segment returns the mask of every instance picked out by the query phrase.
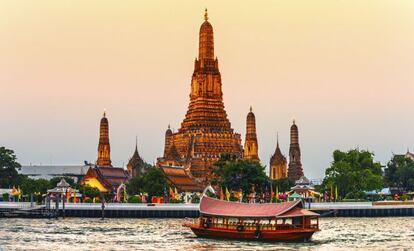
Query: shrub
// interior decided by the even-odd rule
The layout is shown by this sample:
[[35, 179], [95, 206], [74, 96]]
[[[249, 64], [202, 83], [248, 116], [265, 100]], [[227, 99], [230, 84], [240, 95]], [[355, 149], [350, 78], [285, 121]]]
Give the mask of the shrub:
[[2, 196], [2, 200], [4, 201], [8, 201], [9, 196], [8, 193], [3, 193]]
[[93, 203], [93, 200], [90, 198], [88, 198], [84, 200], [84, 203]]
[[405, 194], [404, 194], [401, 196], [401, 200], [404, 201], [405, 201], [410, 199], [409, 195]]
[[231, 195], [229, 199], [231, 201], [239, 201], [239, 199], [237, 198], [232, 195]]
[[132, 196], [128, 198], [128, 203], [139, 203], [143, 202], [140, 200], [142, 199], [136, 196]]
[[171, 198], [170, 201], [170, 203], [183, 203], [183, 201], [182, 200], [178, 200], [174, 198]]
[[198, 195], [194, 194], [193, 196], [192, 194], [191, 203], [199, 203], [200, 201], [200, 197]]

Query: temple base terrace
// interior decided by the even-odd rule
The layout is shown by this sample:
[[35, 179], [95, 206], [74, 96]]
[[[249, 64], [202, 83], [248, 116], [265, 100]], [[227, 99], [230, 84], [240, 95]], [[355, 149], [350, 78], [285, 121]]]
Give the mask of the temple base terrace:
[[[309, 210], [319, 213], [323, 217], [387, 217], [414, 216], [414, 204], [400, 203], [399, 204], [383, 202], [338, 202], [336, 203], [312, 203]], [[104, 218], [194, 218], [199, 216], [199, 204], [148, 204], [126, 203], [105, 203]], [[63, 216], [63, 208], [60, 203], [59, 210], [56, 210], [55, 205], [51, 205], [50, 209], [46, 209], [45, 206], [34, 205], [24, 202], [0, 202], [0, 217], [50, 218]], [[102, 217], [102, 208], [100, 203], [66, 203], [64, 215], [67, 217]], [[304, 207], [309, 208], [309, 204], [306, 203]]]

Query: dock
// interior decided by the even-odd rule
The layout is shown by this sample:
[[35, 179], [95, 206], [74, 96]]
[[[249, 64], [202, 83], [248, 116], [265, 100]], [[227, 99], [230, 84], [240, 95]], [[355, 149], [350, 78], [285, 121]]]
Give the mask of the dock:
[[[370, 202], [339, 202], [335, 203], [312, 203], [309, 210], [319, 213], [323, 217], [385, 217], [414, 216], [414, 204], [405, 204], [377, 205]], [[199, 204], [161, 204], [127, 203], [105, 203], [104, 216], [106, 218], [193, 218], [198, 217], [199, 213]], [[87, 218], [92, 217], [102, 217], [102, 205], [98, 203], [66, 203], [64, 214], [62, 204], [59, 205], [59, 211], [52, 204], [50, 209], [46, 209], [44, 205], [31, 206], [30, 203], [0, 202], [0, 217], [50, 218], [53, 217], [69, 217], [83, 217]], [[309, 209], [309, 204], [306, 203], [305, 207]]]

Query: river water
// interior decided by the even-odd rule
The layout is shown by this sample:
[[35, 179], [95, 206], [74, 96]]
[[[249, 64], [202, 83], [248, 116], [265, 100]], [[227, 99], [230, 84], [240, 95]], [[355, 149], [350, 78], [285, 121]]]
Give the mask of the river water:
[[108, 219], [102, 220], [94, 218], [69, 218], [56, 220], [42, 219], [0, 219], [0, 250], [148, 250], [299, 250], [349, 250], [353, 249], [376, 250], [414, 250], [414, 218], [320, 218], [320, 227], [322, 231], [315, 234], [309, 243], [267, 243], [240, 241], [197, 239], [190, 230], [181, 226], [185, 219]]

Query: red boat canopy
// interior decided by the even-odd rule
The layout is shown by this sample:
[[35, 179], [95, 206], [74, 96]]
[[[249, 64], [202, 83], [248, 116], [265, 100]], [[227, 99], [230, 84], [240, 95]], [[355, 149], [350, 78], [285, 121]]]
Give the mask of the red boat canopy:
[[[244, 218], [264, 218], [285, 217], [308, 216], [318, 216], [318, 214], [309, 211], [302, 208], [302, 204], [301, 200], [294, 201], [281, 203], [270, 203], [256, 204], [246, 203], [230, 202], [216, 199], [205, 196], [203, 196], [200, 203], [200, 215], [219, 216], [225, 217]], [[292, 211], [292, 214], [289, 213]]]

